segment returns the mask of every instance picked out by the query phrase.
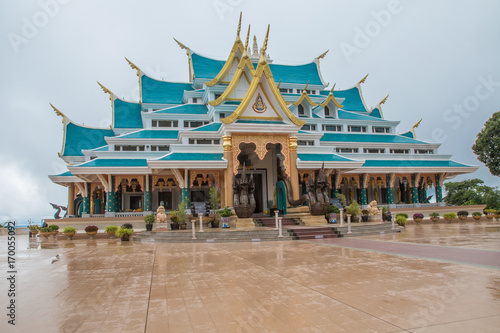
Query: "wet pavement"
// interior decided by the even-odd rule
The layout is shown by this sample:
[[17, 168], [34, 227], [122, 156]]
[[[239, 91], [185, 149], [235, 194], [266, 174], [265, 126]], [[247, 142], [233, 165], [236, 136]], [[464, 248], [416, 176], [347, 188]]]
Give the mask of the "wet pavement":
[[16, 247], [16, 327], [7, 323], [7, 237], [0, 236], [0, 249], [4, 278], [0, 279], [0, 293], [5, 314], [1, 315], [0, 332], [451, 332], [498, 332], [500, 325], [500, 270], [497, 264], [500, 253], [500, 225], [494, 222], [409, 226], [401, 233], [347, 239], [254, 243], [182, 244], [124, 242], [109, 239], [87, 240], [28, 240], [27, 235], [18, 235]]

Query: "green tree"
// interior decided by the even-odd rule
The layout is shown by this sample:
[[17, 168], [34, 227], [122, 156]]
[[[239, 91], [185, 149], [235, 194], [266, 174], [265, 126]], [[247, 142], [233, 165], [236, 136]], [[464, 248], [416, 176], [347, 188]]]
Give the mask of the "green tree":
[[448, 182], [444, 184], [447, 194], [444, 198], [444, 202], [448, 205], [475, 205], [486, 204], [488, 208], [499, 209], [500, 207], [500, 191], [495, 187], [491, 187], [484, 185], [484, 181], [477, 179], [472, 179], [459, 182]]
[[492, 175], [500, 176], [500, 111], [493, 114], [491, 118], [484, 124], [484, 128], [477, 134], [477, 138], [472, 148], [478, 159], [488, 167]]

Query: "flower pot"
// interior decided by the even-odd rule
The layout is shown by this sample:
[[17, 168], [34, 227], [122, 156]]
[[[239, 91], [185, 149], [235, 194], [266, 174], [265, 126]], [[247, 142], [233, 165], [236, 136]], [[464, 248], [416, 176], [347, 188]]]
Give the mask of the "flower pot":
[[64, 234], [67, 238], [68, 240], [72, 240], [73, 236], [77, 233], [75, 232], [65, 232]]
[[481, 216], [477, 216], [473, 215], [473, 219], [477, 221], [481, 219]]
[[154, 224], [146, 224], [146, 231], [152, 231], [153, 225]]
[[362, 215], [361, 218], [362, 222], [367, 222], [369, 217], [368, 215]]
[[177, 223], [171, 223], [170, 226], [171, 226], [171, 230], [179, 230], [179, 224]]
[[86, 232], [89, 237], [89, 239], [94, 239], [94, 237], [97, 233], [97, 231], [89, 231], [91, 232]]
[[56, 231], [52, 231], [51, 234], [53, 237], [53, 238], [57, 238], [56, 237], [59, 232], [60, 231], [54, 230]]
[[420, 218], [414, 218], [414, 222], [415, 220], [416, 224], [420, 224], [420, 222], [424, 219]]
[[111, 239], [115, 238], [115, 232], [113, 231], [108, 231], [107, 233], [110, 237]]
[[186, 230], [187, 228], [187, 224], [186, 223], [182, 223], [181, 225], [180, 223], [180, 229], [182, 230]]
[[126, 234], [125, 234], [121, 237], [121, 241], [129, 241], [130, 239], [130, 235]]
[[440, 218], [441, 217], [432, 217], [430, 218], [433, 222], [437, 222]]
[[38, 235], [39, 230], [31, 230], [30, 233], [31, 231], [31, 236], [34, 237], [36, 237], [37, 233]]
[[44, 237], [45, 239], [49, 239], [48, 238], [51, 234], [51, 232], [40, 232], [40, 235]]
[[496, 216], [492, 215], [488, 215], [490, 214], [486, 215], [486, 216], [488, 220], [491, 220]]
[[450, 218], [444, 217], [445, 220], [449, 222], [447, 223], [451, 223], [451, 222], [453, 218]]
[[458, 216], [458, 218], [462, 221], [466, 220], [467, 218], [467, 216]]
[[333, 223], [337, 223], [337, 213], [331, 213], [326, 215], [328, 215], [327, 221], [328, 219], [328, 223], [335, 224]]

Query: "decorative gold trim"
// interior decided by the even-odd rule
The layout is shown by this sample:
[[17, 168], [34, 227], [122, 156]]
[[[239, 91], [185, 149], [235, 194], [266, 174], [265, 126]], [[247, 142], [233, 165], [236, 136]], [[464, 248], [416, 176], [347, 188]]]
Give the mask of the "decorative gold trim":
[[279, 117], [268, 117], [250, 116], [242, 116], [238, 118], [240, 119], [244, 119], [261, 120], [282, 120], [282, 118], [278, 116]]
[[330, 101], [332, 101], [336, 107], [340, 109], [341, 108], [343, 107], [336, 99], [333, 94], [333, 91], [335, 87], [335, 83], [329, 93], [329, 94], [323, 103], [319, 104], [320, 106], [324, 108], [329, 102]]
[[223, 139], [223, 145], [224, 151], [231, 151], [232, 145], [232, 137], [230, 135], [226, 135], [222, 137]]
[[358, 85], [362, 83], [365, 83], [366, 80], [369, 74], [369, 73], [361, 79], [358, 83]]
[[297, 150], [297, 145], [298, 147], [297, 141], [297, 137], [289, 137], [289, 143], [290, 151], [293, 152]]
[[127, 61], [131, 68], [136, 70], [137, 78], [138, 76], [139, 86], [139, 103], [142, 103], [142, 95], [141, 72], [140, 68], [133, 63], [128, 59], [125, 56], [125, 60]]
[[329, 51], [329, 48], [328, 50], [321, 54], [317, 57], [316, 58], [316, 59], [320, 60], [318, 59], [323, 59]]
[[379, 105], [385, 104], [385, 103], [389, 96], [389, 94], [378, 104]]
[[63, 119], [62, 123], [63, 122], [64, 124], [65, 118], [67, 118], [65, 114], [55, 107], [53, 104], [49, 103], [50, 105], [53, 109], [57, 116], [61, 116]]
[[306, 89], [304, 89], [301, 96], [300, 97], [297, 101], [291, 104], [297, 106], [301, 104], [304, 99], [306, 99], [309, 104], [313, 107], [317, 106], [318, 104], [315, 103], [311, 100], [306, 91]]
[[260, 93], [258, 93], [254, 103], [252, 106], [253, 111], [258, 113], [262, 113], [266, 111], [267, 110], [267, 106], [264, 102]]

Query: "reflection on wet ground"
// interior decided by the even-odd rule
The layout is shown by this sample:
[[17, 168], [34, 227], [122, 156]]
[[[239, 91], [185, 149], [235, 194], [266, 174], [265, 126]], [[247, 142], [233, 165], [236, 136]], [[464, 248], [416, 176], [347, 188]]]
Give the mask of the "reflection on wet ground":
[[[27, 236], [18, 236], [16, 262], [18, 271], [17, 320], [15, 329], [21, 332], [364, 332], [496, 332], [500, 324], [500, 270], [418, 258], [401, 253], [397, 255], [312, 242], [181, 244], [122, 242], [118, 240], [28, 240]], [[401, 244], [428, 244], [437, 251], [444, 249], [482, 249], [494, 254], [500, 250], [499, 226], [491, 223], [455, 225], [433, 225], [409, 226], [400, 234], [385, 234], [360, 238], [374, 243]], [[4, 318], [0, 323], [0, 332], [13, 331]], [[7, 237], [0, 237], [0, 254], [7, 248]], [[6, 279], [0, 279], [0, 293], [4, 294], [8, 288]]]

